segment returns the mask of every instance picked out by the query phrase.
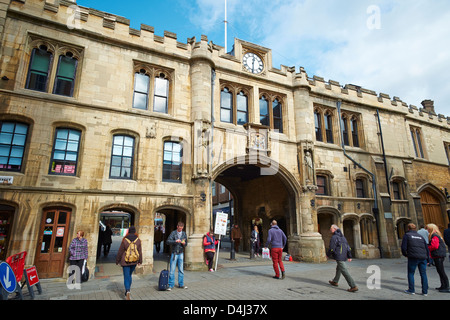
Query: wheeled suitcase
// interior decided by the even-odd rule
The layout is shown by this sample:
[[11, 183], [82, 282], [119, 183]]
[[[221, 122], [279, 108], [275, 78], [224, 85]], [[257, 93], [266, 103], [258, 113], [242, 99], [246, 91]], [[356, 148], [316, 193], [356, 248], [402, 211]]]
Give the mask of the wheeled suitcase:
[[168, 289], [168, 288], [169, 271], [166, 269], [165, 269], [160, 272], [158, 287], [159, 292], [160, 291], [164, 291]]

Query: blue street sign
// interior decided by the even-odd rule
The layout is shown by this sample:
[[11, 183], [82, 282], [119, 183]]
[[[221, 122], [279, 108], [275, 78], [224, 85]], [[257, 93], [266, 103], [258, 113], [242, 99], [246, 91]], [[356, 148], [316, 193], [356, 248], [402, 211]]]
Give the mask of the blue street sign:
[[5, 290], [9, 293], [13, 293], [16, 289], [17, 282], [16, 281], [15, 275], [10, 265], [5, 262], [1, 262], [0, 265], [0, 280], [1, 284]]

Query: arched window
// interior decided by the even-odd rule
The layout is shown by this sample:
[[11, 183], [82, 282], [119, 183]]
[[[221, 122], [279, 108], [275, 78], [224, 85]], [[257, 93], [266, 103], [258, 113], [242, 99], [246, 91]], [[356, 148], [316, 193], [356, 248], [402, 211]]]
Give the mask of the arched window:
[[64, 55], [60, 55], [58, 65], [53, 92], [55, 94], [67, 96], [72, 97], [75, 83], [75, 79], [78, 62], [71, 52], [68, 52]]
[[236, 101], [237, 103], [237, 123], [238, 125], [242, 125], [248, 123], [248, 98], [246, 94], [242, 91], [240, 91], [237, 95]]
[[343, 139], [344, 145], [349, 146], [349, 135], [348, 124], [347, 117], [343, 115], [341, 119]]
[[367, 197], [366, 184], [366, 180], [362, 178], [355, 179], [356, 193], [357, 198], [365, 198]]
[[182, 173], [182, 145], [180, 142], [166, 141], [164, 142], [163, 169], [163, 181], [170, 182], [177, 182], [181, 183]]
[[332, 115], [328, 110], [324, 115], [324, 119], [326, 138], [326, 142], [329, 143], [334, 143], [333, 134]]
[[50, 163], [50, 174], [65, 175], [75, 176], [76, 174], [79, 155], [79, 148], [81, 135], [81, 131], [74, 129], [61, 127], [56, 129], [54, 142], [52, 156]]
[[25, 88], [27, 89], [39, 91], [46, 92], [48, 83], [50, 65], [53, 56], [51, 52], [48, 51], [47, 46], [42, 45], [38, 48], [34, 48], [32, 51], [29, 67], [26, 84]]
[[221, 121], [223, 122], [232, 123], [233, 121], [233, 96], [229, 89], [226, 87], [222, 89], [221, 96]]
[[323, 141], [322, 134], [322, 130], [321, 115], [317, 109], [314, 112], [315, 130], [316, 141]]
[[352, 118], [350, 122], [351, 124], [352, 138], [352, 142], [354, 147], [359, 147], [358, 129], [358, 122], [356, 118]]
[[273, 124], [274, 131], [275, 130], [279, 130], [277, 131], [281, 133], [283, 132], [282, 113], [282, 106], [281, 102], [277, 99], [275, 99], [272, 104]]
[[150, 81], [150, 77], [146, 73], [146, 71], [142, 68], [139, 72], [135, 73], [134, 93], [133, 98], [133, 108], [141, 109], [146, 110], [148, 105], [149, 85]]
[[169, 86], [169, 81], [163, 73], [159, 73], [161, 74], [159, 76], [155, 78], [154, 101], [153, 110], [156, 112], [164, 113], [168, 113]]
[[270, 120], [269, 107], [269, 103], [266, 97], [264, 95], [260, 98], [259, 102], [260, 110], [260, 123], [263, 125], [271, 127], [270, 126]]
[[28, 124], [12, 121], [0, 121], [0, 171], [22, 171], [23, 160], [28, 132]]

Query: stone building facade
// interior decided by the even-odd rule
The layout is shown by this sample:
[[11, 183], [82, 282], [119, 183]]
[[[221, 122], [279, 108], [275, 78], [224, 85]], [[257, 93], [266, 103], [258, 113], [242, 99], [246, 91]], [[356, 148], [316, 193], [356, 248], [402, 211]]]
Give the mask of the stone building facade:
[[143, 241], [144, 262], [138, 271], [151, 273], [153, 265], [153, 236], [156, 213], [165, 214], [166, 229], [174, 229], [177, 221], [184, 221], [189, 239], [185, 261], [186, 269], [205, 269], [201, 239], [213, 224], [211, 185], [215, 181], [227, 187], [233, 197], [233, 223], [238, 223], [244, 233], [243, 248], [247, 250], [252, 223], [259, 220], [266, 235], [271, 220], [276, 219], [288, 237], [288, 250], [298, 261], [325, 262], [330, 224], [340, 225], [349, 240], [357, 258], [398, 257], [401, 236], [408, 222], [419, 224], [434, 222], [442, 228], [447, 227], [450, 204], [445, 190], [449, 189], [450, 119], [435, 112], [432, 100], [425, 100], [420, 108], [407, 104], [397, 97], [308, 75], [303, 68], [272, 66], [272, 49], [236, 39], [232, 54], [203, 36], [179, 42], [175, 33], [165, 31], [163, 36], [156, 35], [153, 27], [142, 24], [140, 30], [133, 29], [126, 18], [77, 5], [73, 0], [0, 0], [0, 171], [2, 182], [0, 186], [1, 253], [7, 256], [27, 250], [27, 264], [36, 264], [41, 277], [64, 277], [67, 266], [68, 246], [79, 230], [83, 230], [89, 243], [89, 267], [95, 268], [99, 219], [106, 212], [127, 212]]

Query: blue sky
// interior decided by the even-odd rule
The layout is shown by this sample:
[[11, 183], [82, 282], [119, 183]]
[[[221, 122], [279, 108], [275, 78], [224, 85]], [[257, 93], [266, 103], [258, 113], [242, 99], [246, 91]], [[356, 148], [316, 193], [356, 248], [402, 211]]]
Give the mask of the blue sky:
[[[337, 81], [342, 85], [351, 83], [368, 89], [398, 97], [409, 105], [421, 106], [421, 100], [434, 99], [436, 112], [450, 117], [450, 1], [446, 0], [279, 0], [227, 0], [228, 28], [227, 47], [231, 49], [235, 37], [272, 49], [274, 68], [282, 64], [287, 66], [304, 67], [309, 76], [315, 75]], [[224, 46], [224, 0], [108, 0], [77, 0], [77, 4], [122, 16], [130, 20], [130, 26], [139, 30], [142, 23], [153, 26], [157, 35], [163, 35], [165, 30], [177, 33], [178, 41], [186, 43], [186, 39], [194, 36], [198, 39], [203, 34], [216, 44]]]

